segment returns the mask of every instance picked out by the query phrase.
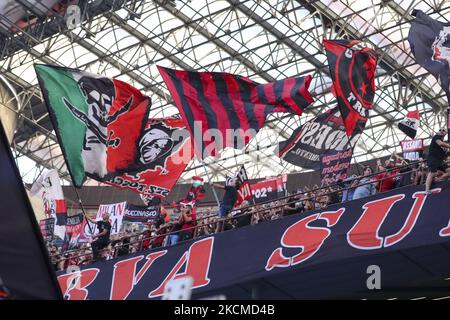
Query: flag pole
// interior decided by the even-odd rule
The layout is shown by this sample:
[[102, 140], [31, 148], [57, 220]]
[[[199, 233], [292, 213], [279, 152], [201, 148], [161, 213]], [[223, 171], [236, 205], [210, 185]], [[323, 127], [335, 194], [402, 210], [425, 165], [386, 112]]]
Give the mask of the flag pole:
[[218, 207], [220, 207], [220, 202], [216, 191], [213, 183], [211, 183], [211, 180], [205, 165], [204, 161], [202, 161], [202, 165], [204, 169], [206, 175], [208, 179], [208, 182], [212, 189], [215, 199], [217, 203]]
[[[89, 223], [89, 221], [86, 216], [86, 212], [83, 205], [81, 198], [76, 187], [72, 184], [73, 187], [77, 196], [79, 205], [80, 205], [81, 209], [88, 226], [89, 230], [92, 235], [93, 231]], [[73, 181], [72, 182], [73, 184]]]

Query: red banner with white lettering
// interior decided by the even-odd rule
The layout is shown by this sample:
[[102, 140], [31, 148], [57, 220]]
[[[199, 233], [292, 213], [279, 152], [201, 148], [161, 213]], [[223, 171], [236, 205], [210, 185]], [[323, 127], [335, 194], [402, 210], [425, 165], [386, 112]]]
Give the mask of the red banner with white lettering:
[[424, 148], [423, 139], [416, 139], [412, 140], [407, 140], [401, 141], [402, 152], [403, 154], [403, 158], [410, 161], [417, 161], [421, 158], [423, 158]]
[[275, 198], [281, 197], [285, 195], [285, 187], [287, 180], [287, 175], [283, 175], [276, 177], [268, 178], [265, 180], [260, 181], [252, 185], [251, 188], [254, 199], [256, 203], [259, 203], [267, 201], [277, 199]]

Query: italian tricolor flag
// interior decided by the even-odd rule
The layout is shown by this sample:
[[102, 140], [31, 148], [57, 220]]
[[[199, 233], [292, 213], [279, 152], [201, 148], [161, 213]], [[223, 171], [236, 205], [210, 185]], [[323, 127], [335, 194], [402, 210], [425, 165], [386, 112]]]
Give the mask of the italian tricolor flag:
[[87, 176], [100, 181], [107, 181], [113, 177], [125, 172], [135, 172], [139, 170], [137, 163], [138, 152], [137, 148], [139, 139], [146, 126], [151, 103], [150, 99], [132, 86], [119, 80], [108, 78], [74, 69], [39, 64], [35, 66], [38, 80], [70, 173], [75, 186], [80, 187]]

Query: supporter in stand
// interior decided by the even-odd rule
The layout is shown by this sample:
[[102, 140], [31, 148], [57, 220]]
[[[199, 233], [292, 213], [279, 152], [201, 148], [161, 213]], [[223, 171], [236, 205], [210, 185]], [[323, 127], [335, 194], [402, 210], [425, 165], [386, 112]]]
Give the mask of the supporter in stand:
[[121, 256], [125, 255], [129, 253], [130, 239], [130, 237], [128, 236], [126, 236], [122, 238], [121, 245], [118, 247], [117, 252], [117, 256]]
[[[228, 213], [232, 210], [237, 200], [237, 192], [240, 186], [239, 180], [237, 177], [233, 177], [228, 179], [225, 186], [218, 184], [213, 184], [214, 187], [225, 190], [225, 193], [219, 208], [219, 217], [222, 218], [226, 217]], [[219, 221], [217, 224], [216, 232], [220, 232], [223, 224]]]
[[152, 234], [151, 230], [145, 230], [142, 235], [142, 246], [141, 250], [144, 250], [149, 249], [152, 244], [152, 240], [151, 238]]
[[330, 205], [335, 204], [341, 202], [341, 187], [338, 185], [333, 185], [335, 186], [330, 186], [328, 190], [329, 194], [328, 197], [328, 204], [326, 205]]
[[395, 178], [396, 182], [396, 187], [401, 187], [409, 185], [412, 183], [412, 174], [413, 176], [412, 166], [409, 161], [398, 155], [394, 152], [392, 156], [395, 161], [395, 166], [399, 168], [398, 174], [400, 175]]
[[113, 249], [111, 245], [108, 245], [107, 247], [102, 250], [102, 256], [104, 260], [110, 260], [114, 258], [113, 251]]
[[221, 222], [223, 225], [223, 231], [228, 231], [233, 229], [234, 228], [232, 216], [232, 212], [231, 211], [226, 215], [226, 219], [222, 222]]
[[374, 180], [370, 177], [366, 177], [374, 173], [371, 167], [365, 167], [363, 171], [363, 177], [360, 179], [353, 195], [353, 200], [363, 198], [368, 196], [373, 195], [376, 193], [375, 183], [369, 183], [373, 181]]
[[282, 216], [283, 208], [284, 207], [283, 204], [284, 200], [275, 201], [270, 204], [271, 208], [270, 212], [269, 210], [269, 215], [268, 220], [275, 220], [281, 217]]
[[197, 222], [196, 237], [201, 237], [207, 235], [208, 235], [207, 230], [207, 224], [208, 220], [207, 218], [203, 219], [204, 218], [200, 218], [196, 220], [198, 221]]
[[413, 166], [412, 173], [412, 183], [415, 185], [420, 185], [425, 184], [426, 179], [428, 172], [428, 168], [426, 162], [423, 161], [423, 158], [419, 158], [419, 163], [418, 163]]
[[51, 256], [51, 263], [55, 271], [61, 270], [60, 269], [60, 262], [62, 258], [60, 254], [56, 253], [55, 255]]
[[283, 209], [283, 216], [292, 215], [303, 211], [303, 201], [301, 201], [302, 194], [294, 194], [289, 197], [286, 204]]
[[359, 181], [358, 181], [357, 177], [354, 173], [352, 176], [344, 180], [343, 183], [342, 200], [342, 202], [344, 202], [353, 200], [353, 196], [355, 189], [357, 186]]
[[398, 176], [399, 170], [394, 170], [395, 166], [393, 157], [392, 157], [385, 161], [385, 165], [383, 166], [380, 160], [377, 160], [377, 172], [381, 172], [374, 177], [377, 181], [376, 185], [378, 192], [383, 192], [391, 190], [395, 188], [396, 184], [395, 176], [396, 177]]
[[210, 217], [211, 215], [211, 211], [210, 209], [206, 209], [205, 211], [200, 212], [197, 216], [197, 227], [195, 231], [195, 237], [201, 237], [210, 234], [208, 230], [208, 226]]
[[450, 168], [445, 162], [447, 152], [450, 147], [450, 144], [445, 142], [444, 141], [447, 131], [445, 128], [441, 128], [437, 133], [432, 139], [429, 148], [427, 163], [429, 170], [426, 181], [426, 187], [425, 191], [429, 194], [431, 193], [431, 186], [436, 175], [439, 170], [443, 173], [441, 179], [447, 179], [450, 175]]
[[162, 246], [166, 237], [165, 234], [169, 231], [170, 227], [170, 223], [166, 223], [167, 211], [163, 210], [162, 210], [159, 218], [156, 220], [154, 225], [156, 230], [155, 232], [156, 236], [157, 237], [153, 239], [151, 246], [151, 248], [157, 248]]
[[303, 211], [302, 212], [310, 211], [315, 209], [315, 206], [313, 198], [315, 197], [313, 193], [312, 192], [308, 192], [310, 193], [307, 193], [305, 198], [304, 201]]
[[244, 201], [240, 204], [239, 209], [233, 211], [232, 216], [235, 217], [233, 221], [233, 223], [236, 228], [246, 226], [251, 224], [251, 220], [252, 218], [250, 213], [249, 215], [249, 211], [251, 211], [246, 207], [250, 206], [248, 201]]
[[207, 234], [212, 235], [210, 234], [214, 234], [216, 229], [217, 229], [218, 218], [217, 216], [213, 216], [209, 218], [208, 224], [206, 230]]
[[[412, 180], [416, 183], [423, 179], [427, 167], [423, 165], [417, 166], [412, 165], [404, 169], [393, 170], [397, 175], [400, 171], [410, 173], [409, 177], [395, 184], [394, 174], [388, 174], [381, 172], [376, 177], [372, 177], [372, 169], [368, 167], [364, 168], [362, 177], [358, 178], [354, 175], [346, 180], [338, 181], [333, 185], [319, 189], [316, 184], [311, 190], [305, 186], [303, 193], [293, 194], [287, 199], [281, 199], [260, 205], [249, 206], [249, 202], [245, 201], [237, 208], [230, 212], [232, 206], [236, 199], [237, 184], [226, 192], [220, 207], [220, 217], [224, 214], [228, 218], [225, 222], [216, 216], [212, 216], [210, 211], [199, 213], [199, 219], [192, 212], [192, 205], [187, 205], [174, 209], [174, 220], [168, 224], [165, 220], [166, 216], [163, 211], [159, 219], [155, 221], [153, 233], [146, 231], [142, 234], [122, 234], [108, 246], [98, 246], [99, 238], [92, 243], [94, 258], [84, 246], [80, 251], [66, 252], [63, 257], [59, 255], [57, 247], [49, 246], [51, 261], [56, 270], [62, 270], [71, 265], [85, 265], [98, 259], [101, 252], [108, 259], [147, 249], [150, 245], [154, 248], [162, 246], [166, 237], [168, 245], [173, 245], [181, 241], [187, 240], [197, 236], [205, 236], [213, 234], [218, 230], [217, 225], [219, 220], [223, 225], [223, 230], [227, 230], [248, 225], [277, 219], [282, 216], [317, 209], [323, 209], [332, 204], [340, 202], [340, 194], [342, 190], [342, 201], [362, 198], [376, 193], [375, 185], [379, 185], [380, 191], [392, 190], [396, 185], [401, 186], [409, 184]], [[408, 163], [401, 157], [393, 155], [393, 161], [386, 161], [384, 165], [378, 162], [378, 171], [391, 168], [403, 166]], [[106, 232], [101, 231], [96, 238], [104, 237], [109, 239], [108, 224], [103, 228]], [[164, 234], [169, 232], [176, 232], [168, 237]], [[195, 235], [194, 231], [194, 226], [198, 227]], [[103, 217], [103, 222], [107, 221], [107, 217]]]
[[264, 221], [264, 215], [263, 211], [264, 209], [264, 205], [260, 205], [260, 206], [255, 207], [255, 209], [252, 215], [252, 225], [257, 224], [263, 221]]
[[[320, 195], [316, 198], [317, 200], [316, 202], [318, 206], [315, 208], [322, 209], [328, 206], [330, 199], [328, 194], [324, 194], [324, 192], [322, 191], [318, 194]], [[327, 190], [326, 188], [325, 190]]]
[[102, 217], [102, 221], [98, 221], [98, 222], [91, 218], [86, 215], [85, 217], [90, 221], [97, 224], [99, 232], [98, 234], [92, 236], [92, 239], [98, 239], [90, 243], [93, 251], [93, 255], [94, 261], [98, 260], [100, 257], [100, 251], [104, 248], [109, 245], [110, 239], [111, 225], [109, 221], [109, 215], [105, 213]]
[[92, 256], [88, 250], [84, 249], [80, 254], [80, 259], [78, 265], [81, 266], [90, 264], [92, 260]]
[[180, 225], [181, 223], [181, 231], [179, 232], [180, 240], [181, 241], [185, 241], [193, 238], [197, 219], [196, 217], [196, 213], [192, 211], [192, 205], [188, 204], [184, 204], [181, 208], [181, 214], [179, 222]]
[[180, 219], [181, 213], [181, 209], [178, 205], [177, 207], [175, 207], [173, 211], [173, 215], [174, 221], [170, 223], [171, 226], [168, 231], [170, 232], [170, 233], [167, 238], [167, 244], [165, 245], [174, 245], [178, 243], [179, 239], [179, 232], [181, 228]]

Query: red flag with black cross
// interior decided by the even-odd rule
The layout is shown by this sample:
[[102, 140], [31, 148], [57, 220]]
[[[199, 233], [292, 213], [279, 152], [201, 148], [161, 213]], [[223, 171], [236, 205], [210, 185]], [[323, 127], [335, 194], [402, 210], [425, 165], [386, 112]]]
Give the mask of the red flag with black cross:
[[372, 107], [375, 93], [375, 87], [374, 76], [377, 63], [378, 57], [375, 51], [369, 48], [362, 46], [361, 42], [356, 40], [324, 40], [324, 45], [333, 82], [333, 91], [338, 101], [338, 105], [344, 121], [346, 133], [349, 137], [354, 135], [355, 131], [362, 132], [364, 128], [369, 115], [369, 112]]
[[268, 114], [276, 112], [284, 112], [301, 115], [303, 111], [313, 100], [308, 90], [312, 76], [290, 78], [266, 84], [260, 84], [245, 77], [228, 73], [210, 72], [196, 72], [175, 70], [158, 66], [159, 71], [163, 78], [186, 125], [192, 136], [197, 156], [201, 159], [210, 156], [218, 156], [218, 152], [227, 147], [242, 149], [257, 133], [263, 126]]

